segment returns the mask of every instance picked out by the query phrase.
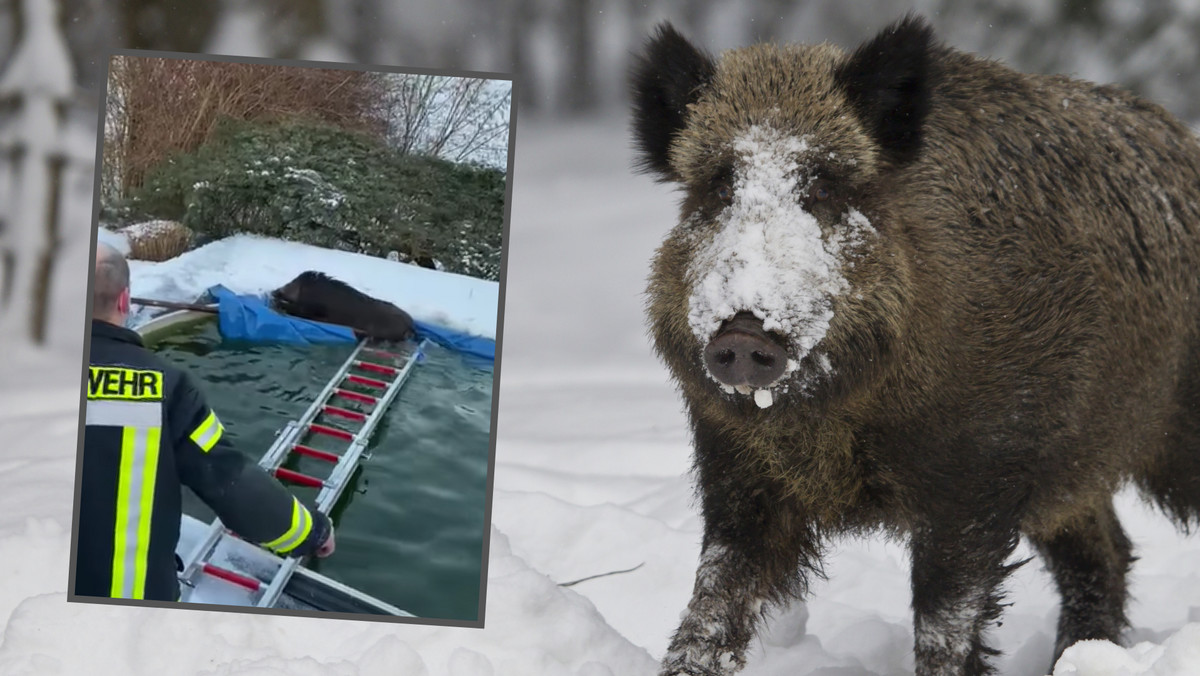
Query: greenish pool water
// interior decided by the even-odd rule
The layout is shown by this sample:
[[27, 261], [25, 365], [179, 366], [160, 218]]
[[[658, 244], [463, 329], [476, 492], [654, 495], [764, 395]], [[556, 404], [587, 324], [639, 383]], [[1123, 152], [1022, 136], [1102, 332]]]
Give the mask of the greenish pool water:
[[[423, 618], [477, 621], [480, 594], [493, 372], [464, 362], [458, 354], [433, 344], [427, 346], [425, 360], [416, 364], [388, 413], [377, 427], [368, 450], [370, 459], [362, 463], [332, 513], [336, 529], [336, 552], [310, 564], [310, 568]], [[255, 462], [263, 456], [286, 423], [300, 418], [350, 353], [353, 346], [322, 346], [302, 347], [223, 342], [214, 321], [204, 321], [155, 342], [154, 350], [196, 377], [234, 445]], [[331, 463], [292, 454], [285, 467], [323, 478], [333, 469]], [[321, 435], [309, 435], [304, 444], [341, 453], [347, 442]], [[208, 522], [214, 515], [199, 500], [185, 491], [185, 512]], [[355, 431], [360, 423], [323, 415], [321, 422]], [[287, 484], [294, 493], [311, 504], [318, 489]], [[333, 404], [362, 411], [361, 406], [338, 398]]]

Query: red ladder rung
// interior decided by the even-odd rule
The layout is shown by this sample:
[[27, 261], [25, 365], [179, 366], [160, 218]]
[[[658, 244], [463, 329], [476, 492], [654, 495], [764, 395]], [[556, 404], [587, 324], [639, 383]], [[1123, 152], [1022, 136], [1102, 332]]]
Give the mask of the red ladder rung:
[[354, 365], [365, 370], [372, 371], [388, 375], [393, 375], [397, 373], [399, 369], [395, 367], [380, 364], [372, 362], [356, 361]]
[[350, 419], [360, 421], [365, 421], [367, 417], [366, 414], [359, 412], [338, 407], [330, 405], [325, 405], [323, 408], [324, 412]]
[[372, 354], [379, 355], [387, 358], [400, 359], [406, 358], [406, 355], [387, 351], [375, 348], [366, 347], [362, 350]]
[[346, 380], [356, 383], [382, 389], [386, 389], [388, 387], [388, 383], [386, 382], [353, 374], [347, 374]]
[[334, 453], [324, 451], [300, 444], [293, 445], [293, 451], [299, 454], [308, 456], [327, 461], [336, 463], [340, 460], [340, 456]]
[[324, 486], [324, 481], [320, 479], [304, 474], [283, 468], [277, 468], [274, 473], [277, 478], [288, 480], [300, 484], [318, 488]]
[[252, 591], [256, 591], [262, 586], [260, 581], [214, 565], [210, 563], [205, 563], [202, 568], [203, 572], [210, 575], [244, 587]]
[[311, 423], [308, 428], [311, 432], [323, 434], [349, 441], [353, 440], [354, 434], [350, 432], [332, 427], [315, 423]]
[[335, 388], [333, 392], [336, 395], [364, 403], [375, 404], [378, 400], [378, 398], [373, 396], [347, 390]]

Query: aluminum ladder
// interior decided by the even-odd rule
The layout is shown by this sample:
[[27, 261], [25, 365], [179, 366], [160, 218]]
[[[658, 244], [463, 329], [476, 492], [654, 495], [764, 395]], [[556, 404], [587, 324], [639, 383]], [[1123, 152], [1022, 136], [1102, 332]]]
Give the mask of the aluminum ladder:
[[[424, 339], [417, 345], [405, 344], [399, 352], [387, 351], [371, 346], [369, 339], [363, 338], [300, 419], [287, 423], [258, 465], [284, 482], [320, 488], [315, 509], [328, 516], [364, 456], [374, 430], [392, 403], [429, 341]], [[213, 522], [207, 535], [190, 553], [179, 576], [182, 583], [190, 585], [202, 574], [210, 575], [255, 591], [263, 590], [255, 607], [273, 607], [302, 561], [296, 557], [285, 557], [270, 581], [266, 582], [214, 565], [209, 561], [224, 538], [237, 536], [225, 528], [218, 517]], [[282, 464], [292, 452], [335, 464], [332, 471], [323, 479], [283, 468]], [[313, 434], [330, 436], [350, 443], [342, 454], [319, 450], [299, 441]], [[361, 422], [356, 433], [316, 421], [324, 415]], [[331, 404], [335, 397], [373, 405], [369, 412], [358, 411]], [[348, 382], [382, 392], [377, 395], [366, 394], [345, 388]], [[393, 361], [389, 364], [366, 359], [367, 354]], [[355, 373], [354, 369], [371, 372], [372, 376]], [[392, 376], [391, 380], [381, 379], [377, 376]]]

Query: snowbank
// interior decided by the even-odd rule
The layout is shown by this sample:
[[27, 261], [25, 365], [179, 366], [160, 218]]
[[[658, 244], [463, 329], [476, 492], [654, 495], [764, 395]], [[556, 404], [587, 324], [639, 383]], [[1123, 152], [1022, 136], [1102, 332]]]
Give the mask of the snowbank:
[[114, 247], [119, 250], [122, 254], [127, 255], [130, 253], [130, 245], [126, 236], [122, 233], [114, 232], [102, 227], [98, 228], [98, 241]]
[[[22, 600], [13, 611], [0, 646], [0, 672], [13, 676], [44, 676], [82, 674], [278, 674], [352, 676], [385, 674], [471, 676], [497, 675], [582, 676], [623, 676], [654, 671], [651, 657], [615, 632], [586, 599], [551, 582], [509, 551], [505, 536], [493, 530], [492, 539], [488, 627], [483, 630], [262, 616], [234, 613], [66, 603], [64, 593], [39, 594]], [[236, 662], [214, 669], [214, 661], [236, 655]], [[62, 560], [66, 552], [59, 547], [49, 549]], [[50, 543], [61, 545], [62, 538], [51, 538]], [[64, 651], [64, 637], [73, 647]]]
[[[238, 235], [211, 243], [164, 262], [130, 261], [132, 296], [141, 298], [191, 303], [213, 285], [221, 284], [238, 294], [264, 294], [287, 283], [297, 275], [308, 270], [322, 271], [349, 284], [370, 295], [396, 304], [418, 320], [495, 340], [499, 299], [498, 283], [391, 261], [361, 254], [331, 250], [309, 245], [249, 235]], [[136, 326], [163, 310], [144, 306], [131, 317], [131, 323]]]
[[1144, 642], [1125, 650], [1107, 641], [1082, 641], [1067, 649], [1055, 668], [1052, 676], [1194, 676], [1200, 672], [1200, 624], [1194, 623], [1185, 626], [1160, 645], [1150, 642]]

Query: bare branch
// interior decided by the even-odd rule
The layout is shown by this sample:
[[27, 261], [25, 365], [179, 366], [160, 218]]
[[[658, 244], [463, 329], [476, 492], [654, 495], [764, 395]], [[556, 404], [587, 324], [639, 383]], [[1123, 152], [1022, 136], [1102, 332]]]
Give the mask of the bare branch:
[[511, 89], [508, 83], [480, 79], [425, 75], [392, 75], [388, 97], [389, 142], [401, 152], [433, 156], [456, 162], [475, 162], [500, 166], [506, 161]]

